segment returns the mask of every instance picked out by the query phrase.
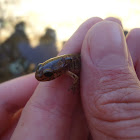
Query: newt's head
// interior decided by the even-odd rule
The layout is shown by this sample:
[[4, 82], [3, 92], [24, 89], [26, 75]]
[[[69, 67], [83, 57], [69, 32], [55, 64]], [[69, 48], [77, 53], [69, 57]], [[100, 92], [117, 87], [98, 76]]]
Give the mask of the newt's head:
[[64, 68], [65, 64], [65, 61], [63, 61], [63, 58], [59, 57], [61, 58], [57, 57], [57, 60], [54, 56], [54, 58], [48, 60], [43, 63], [38, 64], [36, 71], [35, 76], [38, 81], [49, 81], [54, 79], [58, 77], [64, 73], [65, 73], [65, 66]]

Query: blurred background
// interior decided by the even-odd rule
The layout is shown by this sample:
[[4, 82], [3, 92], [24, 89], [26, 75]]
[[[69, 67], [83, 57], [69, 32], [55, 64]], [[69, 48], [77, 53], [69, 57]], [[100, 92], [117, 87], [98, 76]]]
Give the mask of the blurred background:
[[0, 83], [19, 76], [34, 72], [37, 64], [57, 55], [57, 54], [62, 48], [65, 42], [66, 42], [79, 26], [82, 23], [89, 18], [98, 16], [99, 17], [104, 18], [112, 16], [120, 19], [123, 25], [125, 34], [127, 34], [131, 29], [140, 27], [140, 0], [88, 0], [84, 1], [78, 0], [72, 0], [68, 1], [64, 0], [41, 0], [37, 1], [33, 0], [0, 0]]

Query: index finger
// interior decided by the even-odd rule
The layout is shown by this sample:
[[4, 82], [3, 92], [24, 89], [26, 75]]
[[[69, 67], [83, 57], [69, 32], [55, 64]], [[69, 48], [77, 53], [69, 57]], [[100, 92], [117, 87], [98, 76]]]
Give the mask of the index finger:
[[10, 122], [12, 115], [13, 114], [18, 110], [24, 106], [31, 96], [35, 89], [38, 83], [38, 81], [34, 79], [34, 74], [30, 74], [28, 75], [5, 82], [1, 84], [0, 85], [0, 134], [7, 128]]
[[[54, 80], [42, 83], [39, 84], [35, 92], [31, 98], [27, 105], [24, 109], [20, 120], [13, 137], [11, 137], [15, 140], [16, 139], [27, 139], [24, 137], [28, 136], [29, 139], [28, 131], [24, 128], [28, 128], [32, 134], [32, 137], [30, 134], [30, 139], [35, 139], [36, 137], [40, 137], [42, 136], [45, 140], [46, 136], [49, 139], [65, 139], [69, 136], [70, 126], [71, 128], [72, 116], [73, 112], [78, 100], [77, 100], [79, 97], [78, 93], [74, 95], [69, 93], [68, 89], [71, 84], [71, 79], [65, 75], [64, 75]], [[87, 32], [93, 25], [102, 20], [99, 18], [93, 18], [83, 23], [80, 27], [65, 45], [65, 46], [59, 54], [69, 54], [78, 53], [80, 52], [83, 41], [84, 38]], [[48, 123], [43, 123], [46, 122]], [[50, 128], [51, 125], [51, 130]], [[48, 132], [50, 133], [45, 133]]]

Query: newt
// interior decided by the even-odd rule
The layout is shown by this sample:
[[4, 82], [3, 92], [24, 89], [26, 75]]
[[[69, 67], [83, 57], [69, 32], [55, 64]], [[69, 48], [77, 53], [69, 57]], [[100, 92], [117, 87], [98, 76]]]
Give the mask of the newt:
[[81, 61], [80, 54], [66, 54], [68, 55], [63, 55], [51, 58], [51, 59], [44, 61], [46, 62], [40, 63], [38, 65], [36, 71], [35, 76], [38, 81], [49, 81], [54, 79], [64, 74], [68, 74], [70, 76], [74, 79], [73, 84], [74, 85], [70, 88], [74, 91], [77, 86], [79, 82], [80, 69], [81, 65]]

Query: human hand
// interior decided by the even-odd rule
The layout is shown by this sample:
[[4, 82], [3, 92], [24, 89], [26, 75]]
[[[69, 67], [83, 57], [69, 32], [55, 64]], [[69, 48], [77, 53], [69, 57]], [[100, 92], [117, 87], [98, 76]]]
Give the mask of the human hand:
[[[0, 107], [0, 130], [2, 140], [8, 140], [12, 136], [11, 140], [24, 139], [36, 140], [40, 139], [43, 140], [47, 139], [51, 140], [76, 139], [84, 140], [88, 138], [97, 140], [105, 139], [109, 140], [122, 139], [140, 139], [139, 130], [139, 80], [136, 78], [139, 77], [139, 62], [138, 60], [139, 42], [138, 38], [140, 34], [138, 28], [129, 33], [127, 40], [128, 45], [131, 55], [127, 49], [122, 29], [117, 23], [121, 23], [117, 20], [112, 18], [106, 19], [115, 21], [116, 23], [107, 21], [103, 21], [99, 18], [93, 18], [83, 23], [80, 27], [66, 44], [60, 54], [76, 53], [81, 51], [82, 66], [81, 69], [81, 94], [82, 102], [79, 94], [70, 94], [68, 90], [67, 90], [72, 82], [70, 78], [64, 75], [52, 81], [40, 83], [36, 89], [37, 83], [32, 75], [15, 80], [7, 83], [1, 84], [0, 89], [1, 106]], [[22, 114], [18, 113], [13, 118], [13, 114], [19, 109], [24, 107]], [[137, 77], [133, 67], [133, 62], [137, 72]], [[84, 114], [82, 110], [81, 103], [84, 109]], [[89, 132], [93, 135], [89, 138]], [[132, 64], [131, 57], [134, 59]], [[85, 123], [87, 119], [88, 125]], [[7, 126], [9, 129], [5, 130]], [[36, 87], [35, 93], [33, 92]], [[95, 26], [94, 24], [98, 22]], [[14, 131], [15, 125], [16, 129]]]

